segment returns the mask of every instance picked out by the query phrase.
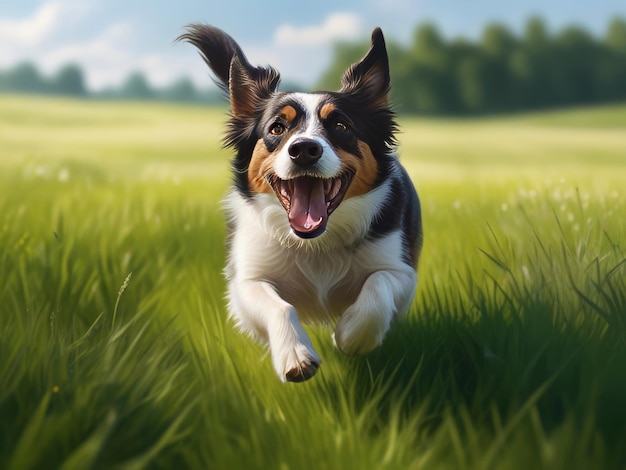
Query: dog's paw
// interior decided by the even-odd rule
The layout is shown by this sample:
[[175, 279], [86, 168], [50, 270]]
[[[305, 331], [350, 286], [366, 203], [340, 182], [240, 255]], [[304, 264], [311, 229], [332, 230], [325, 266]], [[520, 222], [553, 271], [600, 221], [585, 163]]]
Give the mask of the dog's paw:
[[353, 306], [346, 310], [337, 324], [333, 336], [333, 341], [336, 347], [343, 352], [349, 355], [355, 355], [367, 353], [381, 345], [390, 323], [389, 316], [370, 312], [360, 311]]
[[313, 377], [316, 373], [321, 363], [321, 360], [315, 351], [302, 344], [298, 344], [290, 351], [284, 354], [282, 358], [278, 357], [274, 364], [277, 373], [282, 381], [295, 382], [303, 382]]
[[320, 363], [312, 362], [309, 363], [303, 362], [295, 368], [288, 371], [285, 375], [286, 381], [293, 382], [302, 382], [307, 380], [313, 377], [317, 371]]

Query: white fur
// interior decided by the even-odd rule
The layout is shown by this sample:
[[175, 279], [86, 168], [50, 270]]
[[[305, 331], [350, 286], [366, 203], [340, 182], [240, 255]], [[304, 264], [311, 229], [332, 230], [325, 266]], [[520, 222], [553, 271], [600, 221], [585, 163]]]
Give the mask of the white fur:
[[259, 194], [247, 200], [234, 190], [225, 199], [226, 211], [234, 225], [226, 273], [230, 314], [241, 329], [252, 334], [270, 346], [274, 368], [281, 379], [286, 380], [288, 372], [320, 364], [320, 360], [298, 318], [311, 322], [328, 322], [339, 317], [334, 336], [336, 347], [349, 354], [364, 353], [378, 346], [382, 341], [394, 316], [403, 314], [408, 308], [414, 295], [417, 279], [416, 271], [403, 261], [401, 231], [396, 231], [372, 240], [365, 238], [369, 225], [380, 210], [390, 189], [387, 183], [366, 194], [345, 200], [330, 217], [326, 232], [318, 237], [308, 240], [299, 238], [291, 231], [285, 212], [273, 194]]

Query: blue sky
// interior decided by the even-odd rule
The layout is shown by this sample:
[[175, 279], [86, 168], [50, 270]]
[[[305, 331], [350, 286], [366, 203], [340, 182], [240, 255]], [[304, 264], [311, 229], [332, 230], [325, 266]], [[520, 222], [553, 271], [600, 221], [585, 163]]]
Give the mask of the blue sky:
[[570, 24], [580, 24], [597, 36], [603, 33], [610, 18], [616, 14], [626, 18], [626, 0], [517, 0], [509, 2], [494, 0], [319, 0], [312, 1], [288, 0], [281, 2], [242, 0], [182, 0], [165, 2], [161, 0], [0, 0], [0, 69], [25, 60], [35, 61], [45, 73], [52, 73], [68, 62], [78, 63], [84, 68], [89, 88], [96, 89], [119, 85], [132, 70], [143, 71], [154, 86], [163, 86], [182, 76], [190, 76], [198, 85], [207, 86], [211, 83], [207, 70], [190, 45], [172, 42], [188, 22], [204, 22], [213, 24], [225, 30], [239, 41], [252, 63], [274, 64], [281, 72], [284, 79], [312, 86], [331, 59], [331, 45], [337, 40], [366, 40], [374, 26], [381, 26], [387, 38], [407, 44], [417, 24], [426, 21], [434, 21], [444, 36], [477, 38], [486, 23], [496, 21], [506, 24], [514, 31], [520, 31], [529, 15], [542, 16], [553, 31]]

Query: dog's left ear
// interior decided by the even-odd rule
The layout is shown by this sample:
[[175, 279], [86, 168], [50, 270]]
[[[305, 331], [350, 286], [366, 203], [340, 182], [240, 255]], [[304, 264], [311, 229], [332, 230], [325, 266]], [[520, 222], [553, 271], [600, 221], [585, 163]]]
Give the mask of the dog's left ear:
[[280, 77], [277, 71], [271, 67], [252, 67], [245, 57], [237, 54], [232, 59], [230, 64], [229, 79], [229, 91], [231, 107], [231, 112], [233, 117], [244, 120], [254, 118], [256, 113], [262, 106], [263, 101], [269, 98], [277, 89]]
[[179, 37], [178, 41], [186, 41], [197, 47], [204, 60], [214, 73], [217, 85], [228, 94], [230, 99], [232, 116], [237, 119], [244, 120], [253, 119], [256, 111], [260, 108], [262, 101], [270, 97], [277, 89], [280, 79], [279, 73], [271, 67], [255, 67], [250, 64], [238, 43], [228, 34], [216, 27], [204, 24], [191, 24], [186, 27], [187, 32]]
[[372, 43], [370, 49], [363, 59], [351, 66], [344, 74], [341, 81], [342, 85], [340, 92], [363, 96], [363, 102], [372, 104], [377, 107], [385, 107], [389, 105], [388, 96], [390, 89], [390, 77], [388, 56], [382, 31], [380, 28], [375, 28], [372, 34]]

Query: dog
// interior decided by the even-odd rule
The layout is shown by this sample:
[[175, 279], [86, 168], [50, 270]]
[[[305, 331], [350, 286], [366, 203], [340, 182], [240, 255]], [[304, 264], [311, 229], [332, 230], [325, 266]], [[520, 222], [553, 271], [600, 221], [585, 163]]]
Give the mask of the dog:
[[192, 23], [179, 38], [195, 46], [215, 76], [214, 80], [229, 96], [230, 112], [224, 144], [235, 151], [232, 163], [233, 185], [224, 201], [228, 224], [226, 279], [229, 314], [242, 331], [269, 345], [273, 366], [281, 381], [301, 382], [313, 377], [322, 362], [301, 322], [335, 324], [333, 342], [338, 349], [350, 355], [367, 353], [381, 344], [394, 319], [409, 310], [417, 287], [417, 267], [423, 239], [420, 204], [416, 189], [395, 154], [397, 125], [389, 100], [390, 76], [387, 51], [381, 28], [373, 30], [369, 52], [343, 74], [339, 92], [279, 92], [280, 74], [273, 68], [252, 66], [235, 40], [217, 27]]

